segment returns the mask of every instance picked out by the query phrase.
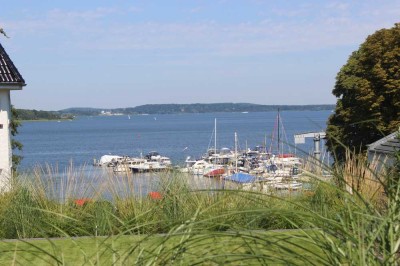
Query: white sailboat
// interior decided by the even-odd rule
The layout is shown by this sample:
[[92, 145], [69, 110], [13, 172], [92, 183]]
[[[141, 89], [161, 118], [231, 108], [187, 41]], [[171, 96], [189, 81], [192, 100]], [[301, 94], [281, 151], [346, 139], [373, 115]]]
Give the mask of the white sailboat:
[[[271, 155], [269, 159], [264, 161], [263, 163], [265, 166], [266, 171], [263, 175], [264, 179], [273, 187], [277, 189], [298, 189], [302, 187], [301, 183], [297, 181], [299, 174], [299, 168], [301, 167], [302, 163], [300, 158], [291, 153], [290, 148], [288, 153], [284, 153], [284, 142], [281, 135], [283, 133], [286, 137], [283, 125], [281, 118], [279, 108], [276, 120], [276, 126], [273, 133], [273, 138], [275, 134], [275, 129], [277, 132], [277, 136], [276, 147], [277, 153], [274, 155], [272, 147], [275, 142], [272, 138], [270, 149], [269, 152]], [[282, 182], [284, 178], [285, 182]], [[287, 137], [286, 140], [287, 143]]]
[[206, 168], [204, 170], [204, 174], [202, 175], [209, 177], [219, 177], [225, 173], [225, 169], [222, 165], [218, 164], [221, 163], [221, 159], [220, 155], [217, 151], [217, 120], [215, 117], [214, 130], [214, 153], [210, 156], [207, 158], [211, 164]]
[[[221, 149], [221, 153], [218, 152], [217, 147], [217, 120], [215, 117], [213, 134], [214, 136], [214, 147], [208, 150], [206, 154], [201, 159], [193, 160], [189, 156], [186, 160], [186, 168], [181, 169], [181, 172], [185, 172], [190, 173], [196, 175], [203, 175], [209, 177], [213, 177], [222, 175], [225, 171], [225, 168], [220, 163], [229, 160], [230, 152], [225, 151], [228, 149]], [[227, 152], [225, 154], [221, 155], [223, 152]]]

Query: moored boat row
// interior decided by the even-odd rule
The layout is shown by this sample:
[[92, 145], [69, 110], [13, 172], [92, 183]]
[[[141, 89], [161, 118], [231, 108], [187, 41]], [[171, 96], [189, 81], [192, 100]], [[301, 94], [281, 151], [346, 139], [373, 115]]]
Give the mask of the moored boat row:
[[[244, 187], [266, 187], [270, 188], [295, 190], [301, 188], [302, 184], [298, 181], [302, 166], [302, 160], [298, 157], [291, 153], [283, 153], [282, 142], [280, 138], [281, 134], [279, 130], [280, 120], [278, 111], [277, 123], [278, 127], [276, 146], [277, 153], [272, 152], [275, 141], [273, 137], [276, 133], [272, 133], [271, 146], [268, 150], [266, 144], [266, 139], [262, 146], [257, 146], [252, 149], [238, 150], [237, 134], [235, 132], [235, 149], [233, 150], [226, 148], [217, 149], [217, 139], [216, 135], [217, 129], [215, 119], [214, 140], [214, 147], [208, 149], [206, 153], [198, 159], [194, 159], [187, 157], [185, 167], [175, 167], [181, 172], [213, 178], [219, 178], [228, 182], [238, 183]], [[173, 167], [170, 159], [155, 152], [151, 152], [145, 156], [135, 157], [106, 155], [101, 157], [97, 165], [112, 167], [114, 172], [128, 172], [139, 173], [143, 172], [171, 170]]]
[[153, 151], [142, 157], [116, 156], [118, 155], [105, 155], [101, 157], [97, 164], [95, 161], [94, 165], [100, 166], [104, 166], [112, 168], [114, 172], [129, 172], [138, 173], [154, 171], [160, 171], [167, 170], [171, 169], [172, 165], [170, 158], [161, 155], [157, 152]]
[[[253, 149], [239, 152], [224, 148], [217, 152], [212, 148], [213, 152], [208, 152], [199, 159], [194, 160], [189, 157], [186, 160], [186, 167], [175, 167], [181, 172], [213, 178], [219, 178], [225, 181], [241, 184], [244, 189], [255, 189], [256, 187], [261, 191], [268, 188], [296, 190], [302, 187], [301, 183], [297, 181], [299, 176], [302, 163], [301, 159], [292, 154], [288, 154], [276, 155], [263, 152], [257, 147]], [[100, 158], [98, 165], [105, 166], [112, 168], [115, 173], [138, 173], [164, 171], [173, 169], [172, 163], [169, 157], [162, 156], [157, 152], [150, 152], [146, 156], [136, 157], [106, 155]]]

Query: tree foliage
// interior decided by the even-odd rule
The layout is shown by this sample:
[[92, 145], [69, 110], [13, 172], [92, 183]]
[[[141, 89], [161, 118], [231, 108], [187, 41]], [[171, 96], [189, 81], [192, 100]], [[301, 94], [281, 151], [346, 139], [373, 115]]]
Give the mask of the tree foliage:
[[[18, 119], [18, 113], [16, 109], [12, 106], [11, 111], [11, 120], [10, 125], [11, 135], [15, 137], [18, 133], [18, 128], [21, 124], [19, 120]], [[22, 159], [22, 156], [18, 155], [17, 155], [13, 153], [12, 158], [12, 167], [14, 172], [20, 163]], [[16, 150], [22, 150], [23, 144], [18, 141], [13, 138], [12, 137], [11, 144], [13, 151]]]
[[50, 120], [69, 119], [73, 119], [73, 116], [69, 115], [61, 114], [57, 112], [53, 111], [32, 110], [24, 109], [15, 109], [17, 115], [20, 120]]
[[357, 51], [353, 52], [346, 63], [336, 76], [336, 83], [332, 93], [337, 97], [336, 109], [328, 120], [327, 133], [327, 145], [329, 150], [335, 154], [338, 161], [344, 161], [346, 148], [362, 152], [367, 149], [367, 145], [397, 130], [400, 124], [400, 23], [396, 23], [393, 28], [380, 30], [369, 36]]
[[87, 108], [70, 108], [58, 111], [58, 113], [65, 115], [88, 116], [93, 116], [100, 115], [101, 111], [108, 111], [114, 114], [117, 113], [128, 115], [143, 114], [166, 114], [189, 113], [204, 113], [227, 112], [266, 112], [275, 111], [279, 109], [285, 111], [301, 111], [306, 110], [311, 111], [332, 110], [335, 106], [330, 104], [312, 105], [266, 105], [246, 103], [194, 103], [192, 104], [147, 104], [134, 107], [109, 109]]

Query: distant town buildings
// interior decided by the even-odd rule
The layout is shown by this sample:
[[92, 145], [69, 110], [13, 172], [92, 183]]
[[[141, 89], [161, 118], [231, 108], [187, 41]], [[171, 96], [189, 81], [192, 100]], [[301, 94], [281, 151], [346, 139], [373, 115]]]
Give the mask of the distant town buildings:
[[124, 115], [121, 113], [113, 113], [110, 111], [106, 111], [102, 110], [100, 113], [101, 116], [115, 116]]

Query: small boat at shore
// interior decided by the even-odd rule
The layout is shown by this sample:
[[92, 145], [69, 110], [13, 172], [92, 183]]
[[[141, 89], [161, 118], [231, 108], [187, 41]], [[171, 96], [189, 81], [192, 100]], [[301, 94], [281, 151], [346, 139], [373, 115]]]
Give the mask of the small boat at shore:
[[169, 157], [162, 156], [157, 152], [153, 151], [142, 157], [135, 157], [112, 155], [103, 155], [98, 161], [94, 159], [94, 166], [104, 166], [112, 168], [113, 172], [117, 173], [124, 172], [134, 172], [132, 173], [155, 171], [160, 171], [170, 169], [172, 168], [172, 164]]
[[161, 156], [158, 152], [154, 151], [153, 151], [149, 153], [141, 160], [144, 160], [136, 164], [129, 166], [129, 167], [133, 173], [154, 172], [168, 170], [172, 168], [172, 164], [170, 159], [169, 157]]
[[164, 164], [162, 164], [159, 162], [153, 162], [145, 161], [145, 162], [135, 165], [129, 167], [133, 173], [155, 172], [166, 170], [170, 169], [170, 167]]
[[114, 166], [113, 168], [113, 172], [130, 172], [132, 167], [139, 165], [146, 162], [146, 160], [141, 158], [126, 158], [126, 159], [118, 161], [117, 162]]
[[102, 155], [99, 160], [94, 159], [93, 165], [96, 166], [111, 166], [119, 160], [121, 160], [125, 157], [124, 156], [114, 155]]
[[204, 169], [204, 173], [203, 175], [207, 177], [218, 177], [222, 176], [225, 172], [225, 169], [221, 166], [214, 166], [214, 165], [210, 167]]
[[204, 160], [190, 160], [190, 157], [188, 157], [186, 161], [186, 168], [184, 168], [183, 172], [186, 172], [195, 175], [204, 175], [205, 171], [205, 169], [209, 168], [212, 165]]

